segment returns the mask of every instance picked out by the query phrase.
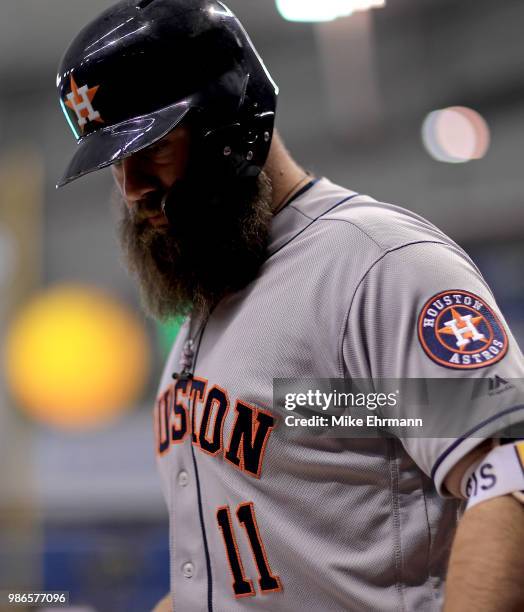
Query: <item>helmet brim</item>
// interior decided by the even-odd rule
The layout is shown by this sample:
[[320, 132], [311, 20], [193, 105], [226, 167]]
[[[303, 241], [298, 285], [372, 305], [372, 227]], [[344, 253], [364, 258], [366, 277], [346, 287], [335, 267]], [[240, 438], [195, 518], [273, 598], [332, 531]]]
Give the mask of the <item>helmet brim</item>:
[[67, 167], [65, 172], [55, 187], [59, 188], [91, 172], [104, 168], [153, 144], [162, 138], [175, 128], [184, 118], [193, 106], [193, 98], [188, 98], [175, 104], [146, 115], [128, 120], [118, 124], [102, 128], [79, 140], [77, 150]]

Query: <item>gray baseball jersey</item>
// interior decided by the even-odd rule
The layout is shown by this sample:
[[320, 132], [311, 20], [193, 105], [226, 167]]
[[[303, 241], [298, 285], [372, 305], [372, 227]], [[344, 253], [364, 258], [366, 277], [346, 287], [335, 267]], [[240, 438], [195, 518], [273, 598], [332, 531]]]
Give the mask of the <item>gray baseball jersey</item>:
[[[356, 194], [323, 179], [313, 184], [273, 219], [268, 258], [256, 278], [247, 288], [221, 301], [202, 331], [196, 322], [184, 324], [166, 366], [154, 412], [158, 464], [170, 518], [171, 586], [175, 610], [230, 612], [242, 610], [391, 612], [438, 610], [441, 605], [446, 563], [459, 503], [446, 497], [441, 485], [450, 468], [478, 442], [501, 429], [502, 417], [520, 423], [524, 409], [510, 393], [487, 415], [485, 409], [471, 410], [465, 420], [468, 427], [460, 438], [321, 438], [313, 436], [286, 436], [272, 398], [274, 378], [500, 377], [505, 379], [524, 377], [523, 358], [482, 276], [464, 252], [436, 227], [409, 211]], [[194, 378], [174, 380], [171, 376], [192, 360], [186, 340], [194, 337], [199, 346], [193, 366]]]

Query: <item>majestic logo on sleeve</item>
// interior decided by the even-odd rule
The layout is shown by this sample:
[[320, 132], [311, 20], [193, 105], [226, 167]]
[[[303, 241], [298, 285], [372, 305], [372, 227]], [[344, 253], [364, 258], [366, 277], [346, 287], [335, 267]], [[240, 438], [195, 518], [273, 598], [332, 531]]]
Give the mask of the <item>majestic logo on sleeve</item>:
[[460, 290], [449, 290], [433, 296], [423, 307], [418, 320], [418, 336], [424, 351], [437, 364], [456, 369], [474, 369], [492, 365], [504, 357], [508, 347], [508, 339], [503, 327], [493, 310], [479, 297], [474, 294]]
[[103, 122], [99, 112], [95, 110], [92, 104], [94, 98], [100, 86], [90, 88], [86, 85], [78, 87], [72, 75], [70, 80], [71, 86], [71, 92], [67, 94], [65, 104], [75, 112], [79, 126], [83, 132], [88, 121], [92, 121]]

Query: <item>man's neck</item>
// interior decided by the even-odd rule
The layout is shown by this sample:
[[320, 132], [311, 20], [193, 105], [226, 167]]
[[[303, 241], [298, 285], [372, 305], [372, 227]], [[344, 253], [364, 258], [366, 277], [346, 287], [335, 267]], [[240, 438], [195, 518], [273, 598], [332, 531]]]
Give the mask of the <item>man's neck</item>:
[[272, 183], [273, 189], [273, 199], [272, 206], [274, 213], [278, 212], [285, 204], [296, 193], [306, 184], [309, 177], [305, 170], [296, 163], [286, 149], [278, 133], [275, 131], [267, 163], [264, 168]]

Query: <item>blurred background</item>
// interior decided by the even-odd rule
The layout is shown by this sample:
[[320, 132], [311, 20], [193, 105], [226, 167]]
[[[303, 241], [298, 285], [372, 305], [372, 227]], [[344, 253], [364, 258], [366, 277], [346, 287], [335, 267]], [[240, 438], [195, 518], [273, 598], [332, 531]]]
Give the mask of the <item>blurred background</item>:
[[[57, 192], [54, 186], [75, 146], [55, 93], [56, 68], [65, 47], [84, 24], [112, 3], [105, 0], [3, 0], [0, 4], [0, 332], [2, 339], [0, 394], [0, 589], [69, 590], [75, 611], [147, 611], [168, 589], [168, 532], [166, 511], [155, 469], [151, 412], [162, 365], [180, 322], [160, 326], [143, 317], [134, 287], [122, 267], [115, 235], [109, 170], [95, 173]], [[523, 3], [518, 0], [359, 0], [230, 0], [228, 4], [243, 21], [281, 90], [277, 126], [294, 155], [309, 170], [362, 193], [403, 206], [425, 216], [463, 246], [479, 266], [520, 343], [524, 345], [524, 187], [522, 153], [524, 146]]]

